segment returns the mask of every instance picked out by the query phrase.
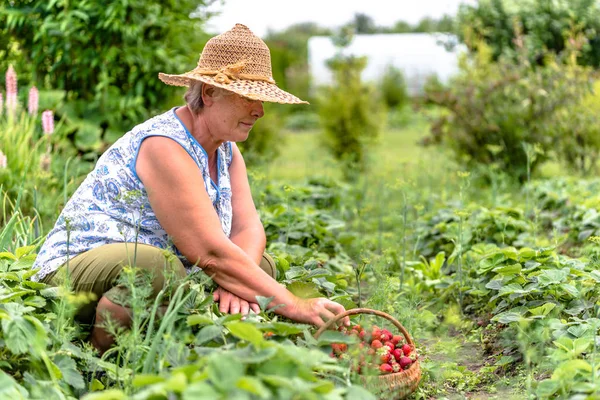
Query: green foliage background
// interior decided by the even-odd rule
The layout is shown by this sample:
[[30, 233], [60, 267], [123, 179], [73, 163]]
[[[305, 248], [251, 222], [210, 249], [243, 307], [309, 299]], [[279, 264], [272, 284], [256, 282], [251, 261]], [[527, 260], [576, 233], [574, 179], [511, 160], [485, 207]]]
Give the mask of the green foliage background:
[[35, 85], [39, 88], [64, 91], [68, 103], [56, 113], [65, 117], [74, 144], [81, 152], [101, 150], [104, 141], [110, 143], [141, 121], [162, 108], [172, 95], [173, 89], [157, 79], [158, 72], [179, 73], [192, 69], [207, 38], [201, 27], [206, 17], [192, 14], [208, 2], [200, 0], [166, 1], [159, 2], [143, 0], [103, 2], [52, 0], [6, 1], [0, 7], [0, 68], [3, 72], [13, 63], [22, 82]]

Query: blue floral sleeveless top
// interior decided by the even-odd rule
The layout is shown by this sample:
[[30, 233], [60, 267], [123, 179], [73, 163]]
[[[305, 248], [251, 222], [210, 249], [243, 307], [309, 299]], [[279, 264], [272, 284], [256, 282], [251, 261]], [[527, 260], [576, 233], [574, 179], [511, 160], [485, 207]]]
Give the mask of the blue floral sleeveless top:
[[[217, 161], [218, 171], [216, 184], [210, 177], [208, 155], [179, 119], [174, 109], [154, 117], [135, 127], [114, 143], [99, 159], [94, 169], [86, 178], [66, 204], [55, 225], [48, 235], [33, 266], [40, 269], [33, 279], [38, 280], [56, 270], [70, 259], [81, 253], [103, 245], [118, 242], [137, 242], [165, 249], [171, 249], [178, 255], [189, 273], [193, 266], [172, 244], [151, 208], [145, 188], [136, 173], [135, 166], [140, 146], [144, 139], [154, 136], [163, 136], [174, 140], [184, 148], [202, 171], [205, 187], [220, 221], [224, 233], [229, 237], [231, 229], [232, 217], [231, 190], [229, 169], [232, 159], [232, 144], [226, 141], [218, 148]], [[67, 229], [69, 233], [69, 239], [67, 244]]]

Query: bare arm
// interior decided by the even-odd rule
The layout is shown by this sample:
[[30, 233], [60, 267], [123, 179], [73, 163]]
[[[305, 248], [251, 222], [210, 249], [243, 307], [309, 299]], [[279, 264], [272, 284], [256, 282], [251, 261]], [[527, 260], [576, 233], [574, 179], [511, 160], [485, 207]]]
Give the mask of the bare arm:
[[173, 140], [158, 136], [145, 139], [141, 146], [136, 165], [136, 170], [147, 191], [151, 206], [160, 224], [173, 239], [180, 252], [193, 263], [197, 263], [218, 284], [225, 289], [250, 302], [255, 302], [257, 295], [274, 298], [270, 306], [285, 304], [277, 312], [291, 319], [320, 326], [334, 315], [344, 311], [342, 305], [323, 298], [303, 300], [296, 297], [267, 274], [239, 247], [232, 242], [223, 232], [217, 215], [205, 189], [201, 172], [185, 150]]
[[266, 245], [266, 238], [263, 225], [260, 220], [253, 201], [247, 175], [246, 167], [242, 155], [236, 145], [232, 143], [232, 162], [229, 169], [231, 182], [233, 218], [230, 239], [234, 243], [239, 247], [253, 260], [259, 265]]

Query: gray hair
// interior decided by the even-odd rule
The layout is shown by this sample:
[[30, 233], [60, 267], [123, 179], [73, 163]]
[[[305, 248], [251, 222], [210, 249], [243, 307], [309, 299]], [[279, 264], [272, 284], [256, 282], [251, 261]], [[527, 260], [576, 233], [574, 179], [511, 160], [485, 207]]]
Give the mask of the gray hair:
[[202, 97], [202, 90], [205, 83], [197, 81], [192, 81], [185, 94], [184, 97], [185, 100], [193, 114], [199, 114], [204, 107], [204, 103]]
[[[205, 83], [198, 81], [192, 81], [185, 94], [184, 98], [190, 109], [196, 115], [200, 113], [204, 106], [204, 103], [202, 97], [202, 93]], [[214, 87], [213, 97], [218, 98], [224, 96], [233, 95], [234, 93], [230, 91], [218, 87]]]

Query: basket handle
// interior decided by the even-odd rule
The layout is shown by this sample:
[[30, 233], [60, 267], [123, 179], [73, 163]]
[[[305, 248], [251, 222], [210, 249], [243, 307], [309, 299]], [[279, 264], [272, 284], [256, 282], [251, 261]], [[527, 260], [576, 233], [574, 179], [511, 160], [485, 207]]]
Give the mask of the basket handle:
[[389, 320], [402, 334], [405, 338], [408, 344], [414, 347], [414, 343], [407, 330], [403, 326], [400, 322], [390, 315], [384, 312], [377, 310], [365, 308], [355, 308], [336, 315], [335, 317], [329, 320], [314, 334], [314, 338], [318, 339], [321, 334], [335, 323], [345, 317], [350, 315], [363, 314], [370, 314], [379, 316]]

